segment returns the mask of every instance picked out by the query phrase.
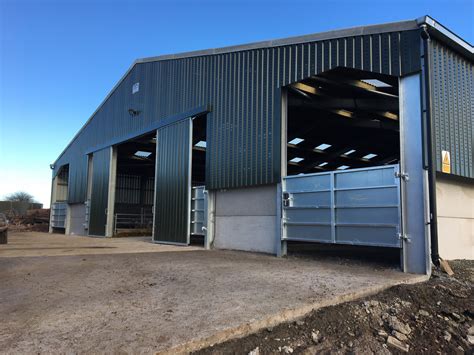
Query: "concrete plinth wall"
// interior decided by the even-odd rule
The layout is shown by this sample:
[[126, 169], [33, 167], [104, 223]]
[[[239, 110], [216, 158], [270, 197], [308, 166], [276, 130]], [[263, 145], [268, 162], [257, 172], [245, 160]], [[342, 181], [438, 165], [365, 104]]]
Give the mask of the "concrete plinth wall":
[[68, 207], [68, 215], [67, 217], [68, 221], [66, 230], [66, 234], [75, 235], [79, 235], [83, 236], [87, 235], [85, 227], [85, 222], [86, 208], [85, 204], [69, 204]]
[[220, 249], [228, 249], [261, 252], [275, 254], [279, 232], [277, 226], [277, 208], [276, 204], [277, 196], [277, 189], [276, 185], [220, 191], [215, 193], [215, 230], [214, 247]]
[[442, 258], [450, 260], [455, 259], [474, 259], [474, 184], [465, 182], [453, 181], [444, 177], [438, 176], [436, 182], [438, 225], [439, 253]]

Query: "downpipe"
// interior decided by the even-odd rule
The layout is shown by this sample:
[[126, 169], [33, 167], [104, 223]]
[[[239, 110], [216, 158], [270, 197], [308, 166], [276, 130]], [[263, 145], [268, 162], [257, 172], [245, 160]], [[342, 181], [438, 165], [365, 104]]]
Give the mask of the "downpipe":
[[431, 258], [434, 265], [439, 266], [440, 261], [438, 239], [437, 215], [436, 192], [436, 165], [433, 141], [433, 130], [432, 132], [433, 122], [431, 112], [430, 81], [429, 72], [430, 74], [430, 69], [429, 52], [431, 41], [426, 25], [421, 25], [422, 51], [422, 74], [424, 89], [422, 92], [423, 96], [423, 111], [425, 115], [425, 123], [426, 127], [424, 136], [426, 151], [426, 158], [424, 164], [428, 172], [428, 183], [430, 218], [429, 222], [430, 226], [430, 234], [431, 238], [430, 242], [431, 246]]

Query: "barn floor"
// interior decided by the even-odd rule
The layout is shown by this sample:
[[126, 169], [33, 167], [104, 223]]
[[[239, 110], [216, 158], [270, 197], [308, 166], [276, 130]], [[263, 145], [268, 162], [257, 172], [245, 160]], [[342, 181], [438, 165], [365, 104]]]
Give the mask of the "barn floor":
[[173, 352], [194, 350], [306, 315], [310, 310], [368, 295], [397, 284], [421, 281], [426, 277], [405, 274], [382, 265], [332, 257], [315, 259], [291, 257], [282, 259], [258, 254], [229, 251], [208, 251], [198, 248], [153, 245], [142, 238], [108, 239], [77, 237], [30, 232], [9, 234], [9, 245], [0, 245], [0, 315], [0, 350], [10, 353], [54, 352], [59, 353], [88, 353], [109, 352], [147, 353], [173, 349]]

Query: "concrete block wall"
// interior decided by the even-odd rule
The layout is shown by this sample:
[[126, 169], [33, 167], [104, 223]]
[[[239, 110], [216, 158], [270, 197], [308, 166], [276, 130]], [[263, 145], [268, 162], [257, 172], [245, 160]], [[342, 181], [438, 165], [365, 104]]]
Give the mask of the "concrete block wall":
[[66, 225], [66, 231], [65, 231], [67, 235], [79, 235], [83, 236], [88, 235], [84, 225], [85, 221], [86, 208], [85, 204], [68, 204], [68, 213]]
[[218, 249], [227, 249], [259, 252], [275, 254], [279, 232], [277, 225], [277, 189], [276, 185], [269, 185], [249, 188], [216, 191], [215, 196], [215, 226], [214, 247]]
[[450, 260], [457, 259], [474, 259], [474, 184], [465, 182], [454, 181], [445, 177], [438, 176], [436, 182], [437, 211], [438, 217], [438, 227], [439, 253], [442, 258]]

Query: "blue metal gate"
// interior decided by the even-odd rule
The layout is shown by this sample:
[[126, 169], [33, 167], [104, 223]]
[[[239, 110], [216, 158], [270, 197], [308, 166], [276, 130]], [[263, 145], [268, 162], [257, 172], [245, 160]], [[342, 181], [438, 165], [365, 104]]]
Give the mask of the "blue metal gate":
[[289, 176], [283, 179], [283, 232], [282, 239], [287, 240], [358, 245], [392, 247], [401, 248], [400, 234], [401, 230], [400, 180], [399, 165], [387, 165], [376, 167], [336, 171], [312, 174]]

